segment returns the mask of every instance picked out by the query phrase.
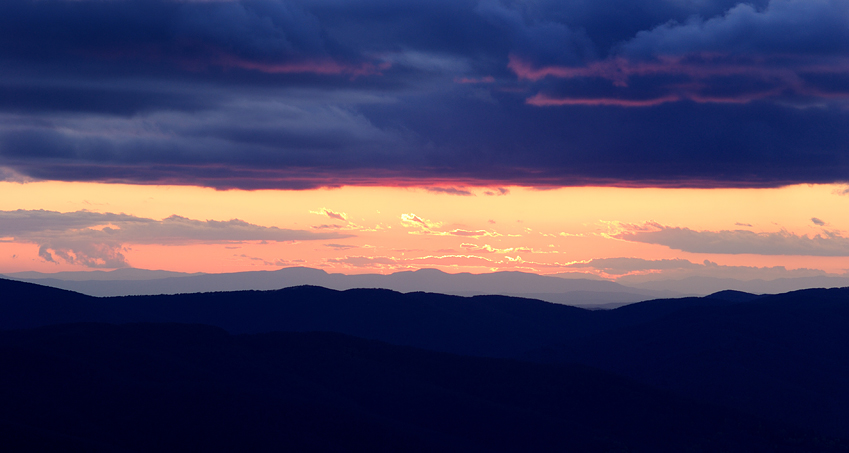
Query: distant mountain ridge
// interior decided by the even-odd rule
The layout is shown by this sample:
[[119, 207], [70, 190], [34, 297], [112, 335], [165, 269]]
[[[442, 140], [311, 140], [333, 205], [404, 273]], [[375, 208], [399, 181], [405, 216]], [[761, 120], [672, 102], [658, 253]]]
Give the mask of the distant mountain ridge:
[[66, 281], [104, 281], [125, 280], [129, 281], [142, 280], [151, 280], [178, 277], [205, 275], [204, 273], [188, 273], [158, 270], [151, 270], [131, 268], [122, 268], [109, 271], [96, 270], [90, 271], [65, 271], [54, 273], [45, 273], [30, 271], [3, 274], [7, 277], [20, 280], [39, 279], [48, 279]]
[[511, 271], [479, 274], [462, 273], [452, 274], [433, 269], [424, 269], [386, 274], [366, 274], [348, 275], [304, 267], [290, 267], [272, 271], [254, 271], [214, 274], [177, 272], [128, 268], [109, 271], [90, 271], [50, 273], [28, 272], [8, 273], [5, 277], [79, 292], [95, 296], [174, 294], [215, 291], [268, 290], [301, 285], [312, 285], [341, 290], [359, 288], [383, 288], [403, 292], [423, 291], [457, 295], [497, 294], [534, 298], [555, 303], [589, 307], [612, 308], [635, 302], [664, 297], [703, 296], [730, 289], [756, 294], [775, 294], [809, 288], [849, 287], [849, 277], [821, 276], [782, 278], [771, 280], [742, 280], [702, 276], [682, 278], [662, 278], [646, 281], [646, 276], [620, 278], [617, 282], [586, 274], [586, 278], [574, 273], [546, 275]]
[[724, 290], [735, 290], [758, 294], [775, 294], [811, 288], [826, 288], [849, 287], [849, 277], [825, 276], [818, 276], [783, 278], [779, 278], [771, 280], [739, 280], [728, 278], [723, 278], [699, 276], [694, 276], [681, 279], [668, 279], [644, 282], [633, 281], [627, 278], [623, 278], [621, 283], [629, 287], [658, 291], [669, 291], [684, 294], [709, 294]]
[[[499, 294], [535, 298], [552, 302], [572, 305], [625, 304], [660, 297], [670, 297], [678, 294], [661, 291], [628, 288], [613, 282], [583, 279], [566, 279], [519, 272], [500, 272], [485, 274], [450, 274], [434, 269], [398, 272], [389, 275], [371, 274], [349, 275], [328, 273], [323, 270], [303, 267], [292, 267], [273, 271], [258, 271], [217, 274], [181, 274], [175, 276], [163, 271], [121, 270], [97, 274], [98, 280], [80, 280], [84, 273], [63, 274], [68, 280], [53, 278], [32, 278], [52, 274], [11, 274], [14, 279], [70, 290], [94, 296], [110, 296], [172, 294], [216, 291], [269, 290], [301, 285], [311, 285], [340, 290], [359, 288], [381, 288], [404, 292], [420, 291], [459, 295]], [[122, 279], [126, 275], [134, 278]]]

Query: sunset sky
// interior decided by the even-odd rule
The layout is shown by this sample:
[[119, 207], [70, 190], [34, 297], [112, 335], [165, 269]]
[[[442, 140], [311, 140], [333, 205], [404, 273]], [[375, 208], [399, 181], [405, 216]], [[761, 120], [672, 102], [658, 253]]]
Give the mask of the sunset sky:
[[640, 275], [680, 278], [693, 275], [756, 279], [847, 273], [849, 262], [849, 2], [843, 0], [623, 0], [303, 0], [5, 0], [0, 3], [0, 272], [113, 269], [127, 267], [193, 272], [228, 272], [306, 266], [344, 273], [389, 272], [425, 268], [474, 273], [513, 270], [546, 274], [576, 273], [611, 278]]

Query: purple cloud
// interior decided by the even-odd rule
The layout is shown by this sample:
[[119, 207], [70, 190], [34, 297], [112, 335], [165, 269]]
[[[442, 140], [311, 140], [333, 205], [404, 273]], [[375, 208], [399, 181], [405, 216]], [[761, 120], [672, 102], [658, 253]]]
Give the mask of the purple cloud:
[[488, 196], [504, 185], [550, 187], [584, 185], [678, 187], [771, 187], [797, 183], [843, 182], [849, 171], [849, 31], [846, 2], [783, 0], [673, 2], [660, 0], [590, 2], [465, 0], [365, 0], [360, 2], [257, 0], [214, 2], [155, 0], [6, 0], [0, 3], [0, 181], [46, 180], [195, 185], [227, 189], [301, 189], [355, 185], [421, 186], [460, 195], [480, 186]]

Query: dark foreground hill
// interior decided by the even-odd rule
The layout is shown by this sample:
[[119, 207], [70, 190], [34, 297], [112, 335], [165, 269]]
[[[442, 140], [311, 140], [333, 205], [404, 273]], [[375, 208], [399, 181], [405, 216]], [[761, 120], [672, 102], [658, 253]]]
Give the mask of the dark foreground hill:
[[271, 291], [248, 291], [99, 298], [33, 284], [0, 279], [0, 294], [6, 295], [0, 302], [0, 329], [15, 329], [76, 322], [172, 322], [205, 324], [221, 327], [232, 333], [258, 333], [278, 331], [329, 331], [439, 351], [470, 355], [497, 357], [518, 357], [540, 348], [570, 342], [574, 339], [649, 320], [692, 306], [730, 304], [727, 298], [693, 298], [653, 301], [609, 311], [593, 311], [530, 299], [502, 296], [480, 296], [466, 297], [417, 292], [405, 294], [383, 289], [358, 289], [339, 291], [313, 286], [300, 286]]
[[24, 283], [0, 280], [0, 329], [36, 327], [65, 322], [176, 322], [215, 325], [234, 333], [329, 331], [437, 351], [468, 355], [520, 359], [546, 363], [580, 363], [611, 372], [706, 403], [719, 404], [759, 417], [849, 439], [849, 329], [849, 289], [807, 290], [771, 296], [758, 296], [737, 292], [723, 292], [708, 297], [647, 301], [608, 311], [591, 311], [529, 299], [494, 296], [463, 297], [424, 293], [403, 294], [385, 290], [352, 290], [340, 292], [316, 287], [298, 287], [279, 290], [113, 298], [94, 298]]
[[281, 333], [233, 336], [218, 328], [195, 325], [161, 324], [76, 324], [0, 333], [0, 441], [5, 451], [461, 451], [703, 452], [782, 452], [847, 451], [846, 445], [763, 422], [729, 410], [698, 404], [618, 377], [578, 365], [555, 366], [496, 359], [464, 357], [397, 346], [330, 333]]
[[[727, 305], [699, 306], [688, 307], [649, 321], [583, 337], [554, 348], [548, 348], [526, 357], [555, 363], [576, 362], [591, 365], [704, 401], [710, 401], [849, 438], [849, 289], [807, 290], [750, 299]], [[639, 307], [618, 309], [623, 313]], [[655, 302], [646, 302], [646, 309]]]

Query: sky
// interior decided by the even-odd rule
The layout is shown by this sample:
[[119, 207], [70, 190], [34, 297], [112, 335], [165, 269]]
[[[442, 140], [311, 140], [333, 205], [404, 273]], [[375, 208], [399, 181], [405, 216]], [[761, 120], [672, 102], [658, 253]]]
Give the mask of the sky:
[[548, 274], [574, 273], [607, 278], [705, 275], [768, 279], [849, 271], [849, 2], [842, 0], [606, 0], [358, 0], [6, 0], [0, 3], [0, 272], [86, 270], [132, 267], [193, 272], [224, 272], [306, 266], [347, 273], [386, 272], [432, 267], [451, 272], [521, 271]]

